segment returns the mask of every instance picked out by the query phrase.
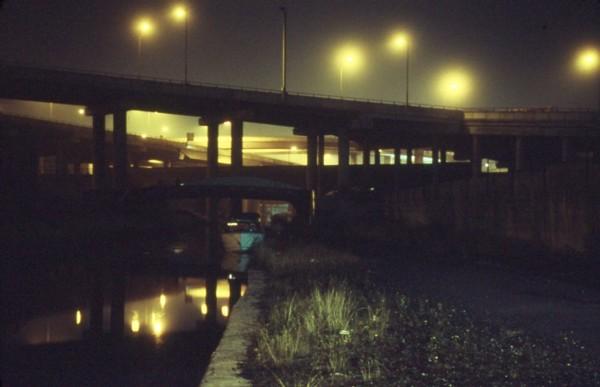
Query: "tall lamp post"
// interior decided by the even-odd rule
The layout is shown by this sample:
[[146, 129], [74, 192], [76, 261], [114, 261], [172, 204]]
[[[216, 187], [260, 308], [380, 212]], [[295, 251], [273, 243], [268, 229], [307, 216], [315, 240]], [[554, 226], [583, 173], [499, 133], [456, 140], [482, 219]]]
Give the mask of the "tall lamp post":
[[171, 12], [171, 16], [176, 22], [184, 24], [184, 83], [187, 84], [188, 82], [188, 17], [189, 11], [185, 5], [179, 4], [174, 7]]
[[137, 48], [138, 58], [138, 77], [141, 73], [142, 53], [142, 42], [144, 37], [151, 35], [154, 31], [154, 25], [151, 19], [147, 18], [141, 18], [136, 22], [135, 26], [135, 30], [137, 34], [138, 38], [138, 44]]
[[409, 79], [410, 57], [410, 48], [411, 42], [410, 38], [408, 34], [404, 32], [399, 32], [392, 36], [389, 42], [390, 49], [395, 52], [404, 52], [406, 61], [405, 64], [405, 70], [406, 98], [405, 102], [407, 107], [409, 104]]
[[359, 49], [355, 47], [343, 47], [338, 53], [337, 57], [337, 61], [339, 68], [339, 89], [342, 96], [344, 95], [344, 86], [343, 88], [344, 74], [345, 70], [352, 70], [356, 69], [361, 66], [362, 57]]

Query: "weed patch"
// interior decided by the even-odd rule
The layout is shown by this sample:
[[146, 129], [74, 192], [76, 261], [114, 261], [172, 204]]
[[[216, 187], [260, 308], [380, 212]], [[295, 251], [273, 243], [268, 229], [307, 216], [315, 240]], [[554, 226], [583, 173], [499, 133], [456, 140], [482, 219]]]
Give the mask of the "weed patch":
[[308, 245], [279, 250], [264, 246], [260, 262], [271, 273], [271, 292], [267, 302], [269, 306], [262, 329], [256, 340], [256, 347], [247, 369], [255, 385], [312, 386], [383, 385], [387, 386], [518, 385], [600, 385], [599, 362], [590, 357], [582, 346], [566, 335], [558, 342], [528, 335], [524, 332], [493, 327], [473, 321], [465, 311], [425, 299], [411, 299], [394, 289], [380, 289], [372, 283], [356, 257], [317, 246]]

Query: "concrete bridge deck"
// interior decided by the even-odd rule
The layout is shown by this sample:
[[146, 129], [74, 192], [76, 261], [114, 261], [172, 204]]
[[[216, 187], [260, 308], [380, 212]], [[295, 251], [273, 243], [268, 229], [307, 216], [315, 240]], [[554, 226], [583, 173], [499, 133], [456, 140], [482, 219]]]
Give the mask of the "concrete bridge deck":
[[598, 157], [600, 146], [600, 115], [596, 111], [552, 108], [524, 109], [459, 110], [428, 106], [401, 105], [379, 101], [362, 101], [291, 93], [283, 95], [279, 92], [136, 78], [113, 75], [0, 64], [0, 98], [55, 102], [83, 105], [93, 118], [94, 136], [94, 156], [98, 186], [103, 186], [105, 159], [105, 115], [114, 114], [113, 138], [117, 187], [127, 187], [127, 111], [134, 109], [197, 116], [202, 124], [208, 125], [207, 163], [209, 176], [216, 176], [218, 168], [218, 124], [226, 120], [231, 120], [231, 166], [235, 173], [242, 167], [243, 121], [249, 121], [294, 127], [294, 134], [307, 136], [307, 189], [314, 189], [318, 166], [324, 166], [324, 135], [335, 135], [338, 139], [338, 183], [340, 187], [349, 186], [349, 149], [351, 141], [361, 146], [367, 165], [374, 152], [376, 166], [380, 148], [393, 148], [398, 164], [400, 148], [405, 149], [409, 161], [415, 148], [431, 148], [434, 166], [445, 161], [446, 151], [453, 150], [457, 158], [471, 161], [473, 175], [480, 174], [482, 158], [493, 158], [515, 170], [520, 170], [538, 162], [568, 161], [576, 157]]

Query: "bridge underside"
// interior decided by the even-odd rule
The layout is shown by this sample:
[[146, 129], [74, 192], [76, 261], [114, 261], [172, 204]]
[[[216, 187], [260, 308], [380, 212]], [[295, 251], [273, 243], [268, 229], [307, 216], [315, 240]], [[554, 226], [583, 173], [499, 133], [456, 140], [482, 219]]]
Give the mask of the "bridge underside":
[[[274, 92], [226, 88], [213, 86], [181, 84], [103, 75], [0, 65], [0, 98], [7, 98], [66, 103], [84, 105], [93, 122], [91, 141], [95, 188], [108, 189], [108, 159], [112, 160], [115, 189], [126, 189], [130, 184], [128, 177], [132, 152], [136, 152], [127, 135], [127, 111], [133, 109], [165, 112], [199, 117], [199, 123], [207, 126], [206, 177], [219, 176], [219, 123], [231, 120], [231, 174], [239, 175], [243, 167], [242, 147], [244, 120], [294, 127], [294, 134], [306, 136], [306, 188], [310, 191], [318, 188], [319, 174], [325, 164], [325, 135], [337, 136], [337, 185], [341, 190], [357, 182], [350, 167], [357, 160], [351, 160], [350, 145], [354, 144], [362, 150], [362, 163], [367, 175], [381, 164], [380, 149], [393, 149], [395, 165], [400, 165], [400, 154], [405, 156], [407, 163], [418, 162], [426, 149], [431, 158], [432, 182], [440, 181], [440, 174], [450, 169], [439, 167], [447, 162], [448, 151], [452, 152], [454, 160], [470, 160], [472, 175], [481, 174], [482, 159], [492, 159], [514, 171], [535, 168], [554, 162], [567, 162], [577, 159], [591, 160], [600, 154], [598, 113], [591, 111], [564, 111], [553, 109], [517, 109], [502, 111], [467, 112], [418, 106], [406, 106], [291, 94], [284, 96]], [[106, 114], [113, 114], [112, 142], [106, 141]], [[374, 166], [370, 166], [372, 153]]]

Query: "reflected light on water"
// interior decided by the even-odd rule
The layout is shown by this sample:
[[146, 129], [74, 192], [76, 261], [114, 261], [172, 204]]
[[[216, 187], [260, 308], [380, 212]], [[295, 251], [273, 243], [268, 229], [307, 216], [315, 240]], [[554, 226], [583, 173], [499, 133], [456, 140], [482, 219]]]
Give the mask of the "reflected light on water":
[[229, 307], [226, 305], [225, 305], [221, 307], [221, 312], [222, 316], [227, 317], [229, 316]]
[[164, 324], [163, 317], [162, 315], [158, 313], [152, 312], [151, 324], [152, 328], [152, 334], [156, 337], [158, 338], [163, 334], [164, 330]]
[[[196, 330], [209, 313], [208, 306], [207, 294], [206, 279], [196, 277], [168, 280], [164, 280], [158, 287], [146, 277], [131, 277], [132, 294], [127, 294], [123, 311], [125, 316], [124, 327], [128, 336], [142, 336], [149, 335], [161, 340], [167, 335], [176, 332], [187, 332]], [[84, 339], [90, 328], [89, 308], [84, 308], [78, 303], [62, 312], [38, 316], [23, 323], [12, 340], [29, 345], [64, 342]], [[218, 317], [218, 323], [222, 324], [231, 315], [230, 295], [230, 281], [226, 277], [217, 279], [215, 313]], [[105, 303], [102, 309], [102, 330], [110, 333], [110, 324], [111, 304]], [[238, 288], [242, 296], [248, 288], [245, 284], [231, 287], [235, 292]]]
[[76, 325], [80, 325], [82, 322], [82, 314], [81, 310], [77, 309], [75, 315], [75, 323]]
[[[230, 293], [229, 284], [227, 280], [223, 279], [219, 279], [217, 282], [217, 286], [216, 293], [217, 298], [230, 298]], [[197, 298], [205, 298], [207, 293], [206, 286], [198, 286], [200, 287], [192, 286], [187, 286], [185, 290], [186, 295]]]
[[135, 311], [134, 310], [133, 315], [131, 322], [131, 331], [134, 333], [138, 333], [140, 330], [140, 324], [139, 315], [137, 311]]

